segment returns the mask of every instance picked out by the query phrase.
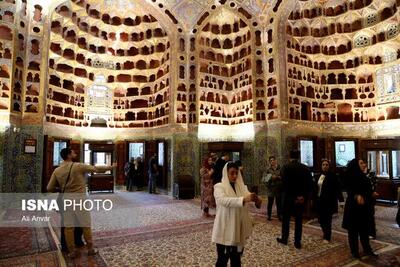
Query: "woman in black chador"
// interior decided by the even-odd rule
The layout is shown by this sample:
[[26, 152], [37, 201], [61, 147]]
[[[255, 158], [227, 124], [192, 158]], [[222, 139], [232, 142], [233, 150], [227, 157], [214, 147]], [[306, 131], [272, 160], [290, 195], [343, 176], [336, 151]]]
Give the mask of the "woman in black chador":
[[358, 239], [360, 239], [365, 254], [371, 256], [376, 256], [372, 250], [369, 241], [369, 232], [372, 226], [373, 218], [372, 207], [373, 209], [373, 193], [372, 186], [368, 177], [367, 176], [367, 168], [365, 162], [361, 159], [354, 159], [347, 164], [346, 176], [344, 181], [348, 196], [346, 200], [342, 227], [348, 230], [348, 238], [351, 251], [353, 257], [358, 258], [360, 257], [358, 247]]
[[326, 159], [322, 161], [322, 170], [321, 175], [317, 177], [316, 184], [317, 192], [316, 203], [316, 207], [318, 215], [318, 219], [322, 229], [323, 233], [323, 238], [325, 242], [331, 242], [332, 222], [332, 215], [338, 212], [338, 200], [343, 202], [343, 197], [341, 191], [340, 185], [337, 176], [330, 169], [330, 162]]

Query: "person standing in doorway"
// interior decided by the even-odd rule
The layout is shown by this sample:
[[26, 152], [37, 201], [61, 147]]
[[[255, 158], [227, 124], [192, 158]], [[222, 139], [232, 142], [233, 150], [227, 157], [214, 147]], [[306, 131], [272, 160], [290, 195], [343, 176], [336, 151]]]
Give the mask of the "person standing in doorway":
[[131, 162], [127, 162], [124, 169], [127, 181], [126, 186], [127, 191], [132, 191], [134, 186], [134, 165], [135, 159], [132, 157], [130, 161]]
[[221, 157], [216, 160], [214, 167], [213, 180], [213, 184], [217, 184], [217, 183], [221, 182], [222, 176], [223, 175], [222, 172], [225, 165], [229, 160], [229, 154], [225, 152], [226, 153], [223, 153]]
[[320, 224], [321, 228], [323, 232], [323, 240], [326, 244], [331, 241], [332, 225], [332, 215], [338, 212], [338, 201], [343, 201], [342, 193], [339, 182], [337, 177], [330, 169], [330, 163], [327, 159], [322, 159], [322, 170], [321, 174], [316, 182], [317, 193], [316, 202], [316, 209], [318, 216], [318, 220]]
[[365, 254], [371, 256], [377, 256], [373, 251], [370, 245], [369, 238], [369, 233], [372, 227], [373, 215], [371, 211], [373, 204], [373, 189], [370, 181], [367, 176], [366, 165], [362, 159], [355, 158], [348, 163], [345, 175], [345, 188], [347, 192], [347, 197], [344, 210], [342, 227], [348, 231], [348, 239], [351, 253], [354, 258], [360, 258], [359, 249], [359, 238], [360, 240]]
[[289, 231], [290, 219], [293, 214], [295, 217], [295, 239], [294, 244], [297, 249], [301, 249], [302, 229], [302, 220], [306, 202], [312, 190], [312, 176], [310, 171], [307, 166], [299, 162], [300, 156], [300, 151], [296, 150], [290, 152], [290, 163], [286, 164], [281, 170], [282, 184], [282, 231], [281, 238], [277, 238], [277, 241], [282, 244], [287, 245], [289, 236]]
[[135, 169], [134, 182], [137, 187], [137, 190], [142, 190], [143, 184], [143, 164], [142, 159], [141, 157], [137, 157], [135, 163]]
[[[63, 148], [60, 153], [63, 161], [59, 167], [55, 169], [51, 176], [50, 180], [47, 186], [47, 192], [57, 192], [58, 188], [62, 193], [74, 193], [80, 195], [82, 199], [86, 199], [86, 183], [85, 174], [94, 172], [99, 173], [103, 173], [116, 168], [117, 164], [115, 163], [111, 166], [95, 166], [78, 163], [74, 163], [73, 161], [77, 156], [74, 150], [67, 148]], [[68, 255], [71, 259], [77, 257], [79, 253], [76, 249], [75, 244], [74, 230], [77, 222], [81, 224], [88, 251], [88, 255], [95, 255], [97, 252], [94, 248], [93, 244], [90, 213], [84, 209], [79, 211], [71, 210], [67, 210], [64, 215], [65, 227], [65, 233], [66, 241], [69, 253]]]
[[281, 207], [282, 201], [281, 197], [282, 193], [282, 180], [280, 174], [280, 167], [274, 155], [269, 158], [269, 162], [270, 166], [263, 177], [263, 180], [266, 186], [267, 190], [268, 201], [267, 208], [267, 216], [268, 220], [271, 220], [272, 210], [273, 205], [275, 200], [277, 212], [278, 219], [280, 220], [282, 219], [281, 214]]
[[156, 185], [159, 174], [157, 158], [157, 154], [155, 154], [150, 158], [149, 162], [148, 171], [149, 178], [148, 185], [148, 189], [150, 194], [155, 194], [156, 192]]

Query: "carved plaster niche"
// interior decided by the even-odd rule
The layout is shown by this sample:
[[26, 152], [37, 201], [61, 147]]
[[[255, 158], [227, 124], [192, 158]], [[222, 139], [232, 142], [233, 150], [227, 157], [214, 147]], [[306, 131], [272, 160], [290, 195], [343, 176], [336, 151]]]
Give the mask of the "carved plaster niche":
[[270, 10], [271, 6], [275, 0], [242, 0], [242, 5], [245, 7], [254, 14], [258, 14], [257, 15], [262, 22], [262, 18], [265, 17], [266, 13]]
[[[189, 0], [187, 1], [182, 1], [175, 5], [171, 8], [173, 12], [180, 20], [185, 26], [187, 29], [191, 29], [196, 23], [207, 5], [207, 1], [199, 1]], [[169, 2], [168, 0], [165, 2]]]
[[378, 92], [378, 104], [392, 103], [400, 100], [400, 64], [395, 64], [397, 65], [392, 65], [386, 66], [377, 70], [376, 75], [376, 85]]
[[[186, 1], [176, 0], [161, 0], [157, 2], [163, 3], [162, 4], [162, 5], [171, 10], [176, 6], [180, 4], [181, 2], [185, 2]], [[188, 1], [192, 1], [194, 0], [190, 0]]]

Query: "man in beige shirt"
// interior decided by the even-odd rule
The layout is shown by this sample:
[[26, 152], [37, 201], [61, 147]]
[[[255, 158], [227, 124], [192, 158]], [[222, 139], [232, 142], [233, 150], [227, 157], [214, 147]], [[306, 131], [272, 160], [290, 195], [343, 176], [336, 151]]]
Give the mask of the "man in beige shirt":
[[[47, 191], [52, 192], [60, 191], [65, 193], [86, 194], [86, 183], [85, 174], [94, 172], [101, 173], [114, 169], [117, 166], [115, 162], [112, 166], [95, 166], [78, 163], [74, 163], [73, 161], [77, 156], [74, 150], [67, 148], [63, 148], [60, 153], [63, 160], [64, 160], [59, 167], [54, 170], [47, 186]], [[88, 252], [89, 255], [93, 255], [97, 252], [93, 249], [93, 245], [90, 216], [89, 212], [84, 210], [78, 211], [67, 210], [64, 215], [65, 233], [66, 241], [69, 252], [69, 256], [73, 258], [77, 256], [77, 252], [75, 248], [74, 235], [74, 225], [77, 221], [81, 224], [83, 231], [83, 235], [87, 244]], [[69, 173], [70, 175], [68, 180]]]

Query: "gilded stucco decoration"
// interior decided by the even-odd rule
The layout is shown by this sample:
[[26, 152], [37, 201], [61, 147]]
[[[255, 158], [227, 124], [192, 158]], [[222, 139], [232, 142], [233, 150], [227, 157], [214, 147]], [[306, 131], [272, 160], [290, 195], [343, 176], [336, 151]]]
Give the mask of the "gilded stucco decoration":
[[[166, 132], [181, 131], [198, 131], [200, 125], [222, 126], [229, 130], [232, 125], [269, 125], [276, 120], [322, 122], [327, 124], [376, 122], [399, 119], [399, 100], [400, 96], [398, 67], [400, 54], [399, 39], [399, 0], [309, 0], [305, 1], [289, 0], [82, 0], [67, 1], [5, 0], [0, 2], [0, 120], [6, 123], [44, 125], [44, 128], [63, 135], [68, 127], [74, 129], [70, 136], [85, 136], [85, 128], [105, 127], [110, 138], [126, 135], [143, 136], [145, 131], [163, 128]], [[106, 78], [104, 85], [110, 90], [112, 101], [111, 111], [102, 121], [88, 115], [89, 89], [96, 85], [95, 78], [101, 74]], [[206, 136], [203, 140], [213, 140]], [[132, 128], [136, 131], [123, 131]]]

